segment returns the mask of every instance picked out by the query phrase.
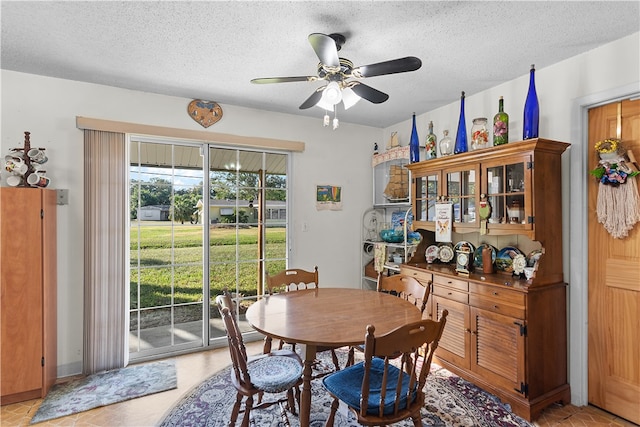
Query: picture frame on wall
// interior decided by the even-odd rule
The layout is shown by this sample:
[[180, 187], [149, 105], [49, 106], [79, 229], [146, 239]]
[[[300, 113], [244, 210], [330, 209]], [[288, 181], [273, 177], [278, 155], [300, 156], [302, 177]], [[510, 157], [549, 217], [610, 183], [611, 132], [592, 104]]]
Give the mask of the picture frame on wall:
[[324, 185], [316, 185], [316, 210], [342, 210], [342, 186]]

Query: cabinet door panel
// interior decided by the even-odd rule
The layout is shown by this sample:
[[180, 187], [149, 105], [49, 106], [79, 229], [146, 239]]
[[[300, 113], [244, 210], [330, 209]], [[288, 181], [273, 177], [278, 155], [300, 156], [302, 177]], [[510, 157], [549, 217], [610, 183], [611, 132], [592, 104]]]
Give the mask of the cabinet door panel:
[[435, 205], [439, 195], [439, 186], [440, 176], [438, 172], [422, 176], [414, 177], [412, 188], [414, 204], [414, 220], [420, 222], [435, 222]]
[[479, 193], [478, 170], [478, 166], [466, 166], [468, 167], [445, 170], [443, 172], [443, 182], [445, 186], [443, 195], [453, 204], [453, 219], [457, 226], [470, 226], [477, 227], [478, 223], [476, 220], [476, 200]]
[[469, 345], [468, 306], [464, 304], [444, 298], [433, 296], [433, 312], [436, 316], [436, 320], [440, 320], [443, 310], [448, 310], [447, 321], [436, 352], [437, 356], [458, 366], [464, 368], [469, 369], [469, 359], [467, 350]]
[[[19, 188], [2, 188], [1, 199], [0, 229], [2, 236], [1, 254], [2, 264], [2, 274], [1, 325], [2, 329], [1, 376], [1, 392], [2, 396], [37, 390], [42, 387], [42, 372], [41, 360], [43, 356], [42, 338], [43, 326], [42, 253], [40, 249], [42, 221], [40, 216], [41, 200], [41, 191]], [[16, 206], [25, 207], [18, 212], [14, 210]]]
[[525, 338], [521, 331], [523, 330], [520, 326], [522, 322], [514, 318], [471, 307], [471, 323], [472, 347], [471, 370], [480, 374], [486, 379], [506, 390], [515, 392], [521, 389], [521, 384], [525, 385], [524, 370], [524, 348]]
[[496, 162], [487, 162], [482, 165], [482, 190], [487, 194], [491, 209], [491, 215], [489, 222], [494, 225], [489, 228], [513, 228], [525, 230], [531, 230], [533, 226], [530, 220], [533, 214], [530, 188], [532, 184], [532, 153], [526, 153], [522, 155], [503, 158]]

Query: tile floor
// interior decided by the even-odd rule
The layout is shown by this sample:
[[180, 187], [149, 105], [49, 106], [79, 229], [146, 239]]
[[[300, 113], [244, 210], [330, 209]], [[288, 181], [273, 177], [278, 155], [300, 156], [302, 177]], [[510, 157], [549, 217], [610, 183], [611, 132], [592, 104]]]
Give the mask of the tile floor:
[[[126, 426], [137, 427], [158, 425], [165, 415], [182, 396], [210, 375], [230, 364], [229, 354], [226, 348], [184, 355], [176, 357], [178, 385], [176, 389], [103, 407], [38, 424], [35, 426], [81, 426], [85, 427], [100, 426]], [[636, 425], [591, 406], [581, 407], [570, 405], [563, 407], [557, 405], [547, 409], [535, 423], [536, 426], [544, 427], [551, 426], [616, 426], [631, 427]], [[15, 426], [28, 426], [42, 400], [36, 399], [1, 407], [0, 418], [0, 425], [4, 427]], [[252, 354], [262, 351], [262, 342], [258, 341], [247, 344], [247, 351]]]

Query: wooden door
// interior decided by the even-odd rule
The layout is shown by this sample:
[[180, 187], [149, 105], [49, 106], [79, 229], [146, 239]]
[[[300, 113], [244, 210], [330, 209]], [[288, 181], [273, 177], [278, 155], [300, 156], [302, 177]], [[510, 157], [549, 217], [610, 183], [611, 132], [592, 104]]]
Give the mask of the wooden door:
[[[588, 397], [589, 403], [636, 423], [640, 422], [640, 223], [636, 223], [634, 228], [623, 238], [613, 238], [598, 220], [596, 210], [600, 184], [591, 176], [588, 181], [588, 383]], [[620, 138], [627, 149], [631, 149], [640, 162], [640, 100], [633, 101], [625, 100], [589, 110], [588, 163], [589, 170], [595, 168], [599, 160], [593, 147], [596, 142], [609, 138]], [[640, 187], [640, 176], [630, 178]], [[631, 199], [625, 197], [622, 203], [632, 203]], [[626, 182], [617, 188], [631, 185]]]

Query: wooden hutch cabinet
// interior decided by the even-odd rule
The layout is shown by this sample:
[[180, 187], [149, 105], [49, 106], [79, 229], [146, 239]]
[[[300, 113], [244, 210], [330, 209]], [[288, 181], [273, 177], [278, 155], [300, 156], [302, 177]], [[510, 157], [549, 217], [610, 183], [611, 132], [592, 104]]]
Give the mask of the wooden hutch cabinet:
[[56, 221], [56, 191], [47, 189], [2, 187], [0, 191], [1, 277], [1, 329], [0, 404], [4, 405], [27, 400], [44, 397], [57, 378], [57, 314]]
[[[570, 388], [567, 382], [567, 342], [566, 285], [562, 278], [561, 155], [570, 144], [542, 139], [532, 139], [490, 148], [411, 164], [414, 228], [421, 232], [423, 239], [413, 258], [401, 267], [401, 274], [415, 277], [426, 286], [433, 286], [427, 316], [437, 320], [445, 309], [449, 311], [447, 323], [436, 354], [437, 363], [492, 393], [511, 405], [515, 413], [530, 421], [536, 418], [545, 407], [555, 402], [570, 403]], [[481, 193], [487, 196], [492, 212], [481, 240], [486, 236], [523, 236], [540, 245], [542, 251], [533, 279], [527, 280], [502, 272], [487, 274], [472, 269], [468, 275], [457, 274], [453, 265], [440, 263], [426, 264], [425, 249], [435, 243], [435, 201], [448, 199], [453, 205], [453, 236], [480, 232], [480, 218], [477, 214]]]

